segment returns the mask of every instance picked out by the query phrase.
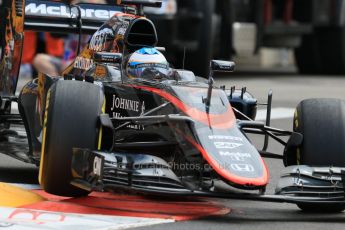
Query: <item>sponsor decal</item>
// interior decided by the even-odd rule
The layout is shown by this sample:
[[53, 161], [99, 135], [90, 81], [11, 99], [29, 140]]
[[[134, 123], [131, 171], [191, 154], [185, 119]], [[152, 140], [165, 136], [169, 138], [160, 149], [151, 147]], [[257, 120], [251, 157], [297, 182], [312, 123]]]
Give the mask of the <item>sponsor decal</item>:
[[235, 171], [240, 172], [254, 172], [254, 168], [253, 165], [249, 164], [231, 164], [231, 168]]
[[71, 15], [70, 9], [68, 7], [64, 6], [47, 6], [47, 4], [43, 4], [29, 3], [25, 8], [25, 13], [28, 14], [50, 15], [59, 16], [63, 16], [70, 17]]
[[[142, 125], [127, 125], [129, 126], [125, 126], [128, 128], [138, 130], [143, 130], [146, 128]], [[114, 112], [113, 114], [113, 118], [123, 118], [127, 116], [124, 116], [120, 113], [118, 113]]]
[[[73, 16], [76, 17], [77, 12], [71, 12], [71, 8], [64, 5], [56, 4], [50, 4], [50, 5], [43, 3], [29, 3], [25, 8], [25, 13], [28, 15], [49, 16], [59, 16], [63, 17], [70, 18]], [[119, 13], [119, 11], [115, 11], [102, 9], [82, 8], [81, 7], [81, 12], [83, 20], [84, 19], [89, 19], [96, 20], [94, 19], [105, 20], [111, 18], [114, 14]]]
[[102, 158], [98, 157], [96, 157], [94, 158], [93, 167], [93, 173], [98, 176], [101, 176], [102, 164]]
[[88, 70], [93, 64], [93, 60], [88, 58], [80, 57], [76, 57], [76, 58], [74, 62], [74, 68], [85, 70]]
[[116, 109], [122, 109], [135, 112], [139, 112], [139, 108], [140, 102], [138, 101], [126, 99], [118, 97], [115, 95], [113, 95], [113, 101], [111, 110], [113, 111]]
[[243, 145], [243, 144], [238, 143], [226, 142], [214, 142], [215, 147], [218, 149], [234, 149], [239, 147]]
[[123, 21], [123, 24], [119, 28], [116, 34], [122, 36], [124, 36], [129, 26], [129, 22], [125, 21]]
[[105, 28], [96, 32], [92, 37], [89, 44], [89, 49], [90, 49], [97, 52], [102, 51], [105, 49], [106, 42], [107, 42], [109, 38], [113, 38], [113, 30], [109, 28]]
[[159, 169], [155, 168], [157, 169], [154, 169], [153, 174], [156, 176], [163, 176], [166, 174], [162, 171], [164, 170]]
[[245, 158], [250, 158], [252, 157], [251, 154], [247, 153], [235, 152], [221, 151], [218, 153], [222, 156], [231, 157], [229, 158], [233, 161], [244, 161], [247, 159]]
[[[113, 95], [113, 98], [111, 110], [113, 112], [112, 115], [113, 118], [120, 118], [124, 117], [118, 110], [120, 109], [137, 113], [139, 117], [145, 113], [145, 103], [143, 100], [142, 102], [134, 100], [127, 99], [119, 97], [118, 97], [115, 95]], [[144, 130], [144, 126], [140, 125], [130, 125], [126, 127], [139, 130]]]
[[143, 101], [142, 103], [140, 116], [143, 116], [145, 112], [145, 102]]
[[225, 140], [238, 141], [242, 142], [243, 140], [242, 138], [233, 136], [221, 135], [210, 135], [207, 137], [211, 140]]

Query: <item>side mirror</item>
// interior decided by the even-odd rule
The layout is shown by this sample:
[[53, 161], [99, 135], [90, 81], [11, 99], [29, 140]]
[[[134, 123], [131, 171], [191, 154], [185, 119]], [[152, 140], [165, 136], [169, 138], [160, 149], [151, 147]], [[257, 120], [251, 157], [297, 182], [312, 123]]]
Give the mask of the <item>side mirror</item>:
[[233, 72], [235, 70], [235, 66], [236, 66], [234, 62], [218, 60], [212, 60], [211, 63], [211, 71], [216, 72]]
[[96, 52], [93, 58], [94, 62], [101, 63], [106, 63], [121, 64], [122, 62], [122, 54], [120, 53], [101, 52]]

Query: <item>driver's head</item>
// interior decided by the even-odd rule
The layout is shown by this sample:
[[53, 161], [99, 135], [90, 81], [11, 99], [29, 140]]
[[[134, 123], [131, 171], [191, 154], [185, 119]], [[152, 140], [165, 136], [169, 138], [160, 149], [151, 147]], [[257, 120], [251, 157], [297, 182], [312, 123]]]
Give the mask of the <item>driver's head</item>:
[[138, 50], [132, 54], [129, 58], [126, 68], [127, 74], [129, 78], [138, 78], [150, 80], [155, 80], [164, 79], [168, 78], [169, 70], [169, 65], [165, 57], [157, 49], [153, 48], [143, 48]]

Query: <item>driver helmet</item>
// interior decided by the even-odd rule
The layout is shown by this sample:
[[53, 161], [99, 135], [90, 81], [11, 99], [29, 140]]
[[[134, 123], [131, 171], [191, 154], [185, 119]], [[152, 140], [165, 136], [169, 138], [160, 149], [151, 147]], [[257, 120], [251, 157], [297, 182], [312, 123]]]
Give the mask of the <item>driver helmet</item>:
[[128, 60], [127, 67], [127, 74], [129, 78], [135, 79], [137, 78], [151, 80], [157, 80], [161, 79], [168, 78], [169, 72], [169, 65], [164, 55], [155, 48], [143, 48], [138, 50], [131, 55]]

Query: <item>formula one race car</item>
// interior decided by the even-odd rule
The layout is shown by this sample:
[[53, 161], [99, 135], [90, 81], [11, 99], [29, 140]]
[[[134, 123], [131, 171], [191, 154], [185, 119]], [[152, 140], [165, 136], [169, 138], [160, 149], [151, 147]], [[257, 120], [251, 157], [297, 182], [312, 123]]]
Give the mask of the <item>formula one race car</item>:
[[[157, 43], [156, 29], [151, 21], [144, 17], [144, 6], [159, 7], [162, 1], [150, 0], [124, 0], [113, 6], [88, 4], [70, 5], [58, 2], [13, 0], [1, 2], [0, 19], [1, 23], [0, 110], [0, 143], [11, 146], [4, 153], [30, 163], [40, 165], [39, 181], [44, 190], [53, 194], [65, 196], [83, 196], [94, 190], [115, 192], [120, 189], [127, 189], [137, 192], [165, 195], [190, 195], [294, 203], [304, 210], [335, 212], [345, 210], [345, 147], [342, 140], [345, 134], [344, 101], [332, 99], [314, 99], [303, 101], [298, 105], [295, 115], [293, 132], [270, 127], [271, 93], [267, 104], [267, 123], [255, 122], [258, 101], [244, 89], [240, 90], [214, 87], [212, 77], [217, 71], [230, 72], [234, 70], [235, 63], [215, 60], [211, 62], [208, 80], [195, 76], [191, 71], [172, 69], [162, 53], [163, 48], [155, 47]], [[57, 33], [76, 33], [78, 37], [83, 33], [93, 33], [88, 44], [61, 76], [51, 76], [41, 73], [21, 89], [19, 97], [15, 95], [24, 29], [49, 31]], [[278, 184], [275, 195], [264, 195], [269, 178], [268, 170], [262, 157], [282, 159], [286, 167]], [[286, 146], [282, 155], [267, 152], [269, 137]], [[12, 141], [20, 135], [12, 127], [25, 125], [27, 141], [18, 151], [18, 144]], [[266, 144], [262, 150], [257, 150], [248, 138], [248, 133], [262, 135]], [[220, 192], [217, 182], [222, 182], [235, 189]], [[18, 102], [19, 115], [11, 113], [11, 104]]]

